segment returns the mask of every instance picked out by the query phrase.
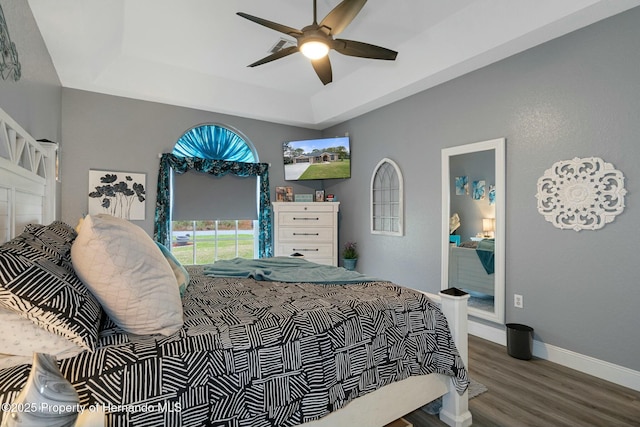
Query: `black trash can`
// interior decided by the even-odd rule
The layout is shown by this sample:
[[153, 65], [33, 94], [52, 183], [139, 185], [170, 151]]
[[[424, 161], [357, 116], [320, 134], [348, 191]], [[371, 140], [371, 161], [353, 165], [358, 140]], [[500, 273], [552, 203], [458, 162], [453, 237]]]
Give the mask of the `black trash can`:
[[533, 338], [533, 328], [520, 324], [511, 323], [506, 324], [507, 330], [507, 349], [509, 355], [515, 358], [523, 360], [529, 360], [532, 358]]

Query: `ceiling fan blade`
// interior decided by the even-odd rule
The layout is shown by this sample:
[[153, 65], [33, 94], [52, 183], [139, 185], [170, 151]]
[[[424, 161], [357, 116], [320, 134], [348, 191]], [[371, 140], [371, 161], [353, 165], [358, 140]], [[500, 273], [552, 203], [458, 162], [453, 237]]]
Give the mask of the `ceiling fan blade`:
[[322, 82], [325, 85], [332, 82], [332, 70], [330, 61], [328, 55], [324, 57], [316, 60], [311, 61], [314, 69]]
[[335, 36], [342, 32], [353, 20], [364, 6], [367, 0], [344, 0], [328, 13], [326, 17], [320, 22], [319, 27], [327, 27], [330, 31], [330, 35]]
[[280, 24], [270, 21], [251, 15], [241, 12], [237, 12], [237, 15], [266, 27], [274, 30], [291, 36], [296, 38], [301, 37], [303, 33], [299, 30], [285, 25]]
[[345, 55], [365, 58], [385, 60], [395, 60], [397, 56], [397, 52], [386, 48], [356, 41], [341, 39], [335, 39], [332, 47], [338, 52]]
[[285, 57], [294, 53], [298, 52], [298, 46], [291, 46], [280, 50], [247, 66], [250, 67], [254, 67]]

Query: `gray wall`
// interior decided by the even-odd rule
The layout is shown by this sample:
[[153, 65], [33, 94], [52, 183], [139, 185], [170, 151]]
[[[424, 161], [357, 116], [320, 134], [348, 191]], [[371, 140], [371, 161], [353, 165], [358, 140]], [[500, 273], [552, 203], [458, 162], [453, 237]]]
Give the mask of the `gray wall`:
[[[357, 240], [360, 250], [359, 269], [371, 275], [389, 278], [399, 283], [434, 292], [440, 287], [440, 152], [442, 148], [506, 136], [507, 170], [507, 226], [506, 321], [531, 325], [539, 341], [640, 371], [640, 353], [638, 263], [640, 240], [634, 236], [640, 222], [640, 206], [635, 198], [640, 178], [640, 7], [593, 25], [394, 104], [326, 130], [327, 134], [351, 133], [353, 177], [334, 190], [342, 200], [341, 242]], [[536, 181], [556, 161], [589, 156], [602, 157], [624, 173], [628, 192], [625, 212], [599, 231], [557, 230], [536, 211]], [[397, 161], [405, 177], [405, 238], [370, 235], [367, 217], [369, 210], [368, 184], [375, 164], [385, 156]], [[514, 292], [524, 296], [524, 309], [515, 309], [511, 303]]]
[[5, 111], [36, 139], [48, 139], [53, 141], [60, 142], [61, 104], [61, 86], [56, 72], [50, 57], [32, 14], [27, 1], [13, 1], [1, 0], [0, 4], [3, 10], [11, 39], [15, 43], [18, 53], [18, 58], [21, 65], [21, 77], [19, 81], [7, 80], [0, 79], [0, 107]]
[[[0, 107], [6, 112], [31, 135], [36, 139], [47, 139], [61, 144], [61, 85], [53, 64], [29, 7], [27, 1], [14, 1], [0, 0], [11, 40], [16, 46], [18, 53], [18, 59], [21, 65], [21, 77], [17, 82], [11, 79], [7, 80], [0, 79]], [[60, 215], [60, 195], [61, 187], [58, 183], [57, 190], [57, 201], [56, 214]]]
[[[147, 190], [146, 219], [136, 223], [152, 235], [159, 161], [158, 154], [172, 151], [173, 147], [182, 134], [197, 125], [207, 123], [221, 124], [236, 130], [255, 146], [261, 162], [271, 163], [270, 180], [273, 201], [275, 186], [284, 185], [284, 170], [282, 158], [282, 143], [287, 140], [319, 137], [319, 131], [276, 124], [226, 115], [64, 88], [62, 95], [62, 135], [64, 146], [61, 159], [62, 197], [62, 220], [74, 225], [82, 215], [87, 213], [88, 171], [94, 169], [147, 173]], [[304, 191], [305, 187], [294, 185], [294, 191]]]

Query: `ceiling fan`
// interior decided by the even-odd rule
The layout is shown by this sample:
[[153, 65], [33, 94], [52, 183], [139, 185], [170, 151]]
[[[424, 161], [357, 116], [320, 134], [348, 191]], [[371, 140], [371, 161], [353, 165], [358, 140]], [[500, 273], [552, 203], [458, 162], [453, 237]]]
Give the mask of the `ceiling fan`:
[[298, 46], [291, 46], [278, 51], [249, 65], [249, 67], [255, 67], [287, 56], [300, 51], [311, 60], [314, 69], [323, 84], [326, 85], [332, 81], [332, 69], [328, 54], [329, 50], [333, 49], [345, 55], [372, 59], [389, 60], [395, 60], [397, 52], [381, 47], [361, 42], [334, 38], [348, 26], [364, 6], [367, 0], [344, 0], [328, 13], [321, 22], [317, 24], [317, 1], [313, 0], [313, 23], [299, 30], [241, 12], [237, 12], [237, 15], [264, 26], [295, 38]]

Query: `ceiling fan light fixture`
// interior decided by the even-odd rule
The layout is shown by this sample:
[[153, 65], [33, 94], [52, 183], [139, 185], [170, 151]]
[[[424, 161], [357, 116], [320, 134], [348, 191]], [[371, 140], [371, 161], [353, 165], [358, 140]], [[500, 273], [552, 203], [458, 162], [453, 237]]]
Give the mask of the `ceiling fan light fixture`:
[[317, 18], [317, 0], [313, 0], [313, 23], [300, 29], [294, 28], [241, 12], [237, 12], [237, 15], [263, 26], [279, 32], [296, 39], [298, 45], [284, 47], [247, 66], [254, 67], [271, 62], [299, 52], [311, 60], [311, 64], [322, 83], [326, 85], [332, 82], [332, 68], [328, 54], [331, 49], [343, 55], [370, 59], [387, 60], [396, 60], [397, 52], [378, 46], [356, 41], [335, 38], [349, 25], [368, 0], [343, 0], [335, 7], [318, 23]]
[[301, 44], [299, 48], [303, 55], [312, 60], [316, 60], [324, 57], [328, 54], [329, 50], [329, 46], [325, 42], [320, 40], [312, 39], [313, 40], [308, 40]]

